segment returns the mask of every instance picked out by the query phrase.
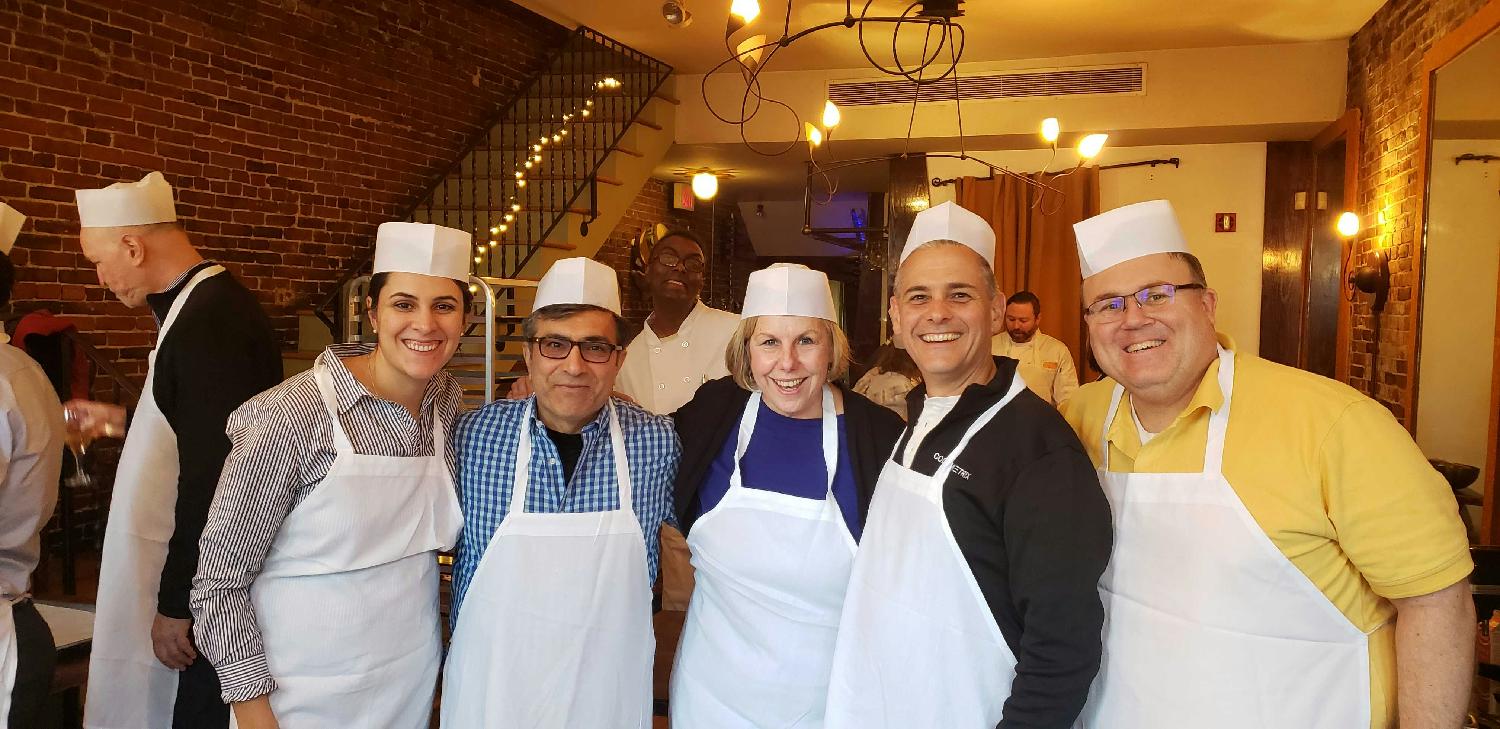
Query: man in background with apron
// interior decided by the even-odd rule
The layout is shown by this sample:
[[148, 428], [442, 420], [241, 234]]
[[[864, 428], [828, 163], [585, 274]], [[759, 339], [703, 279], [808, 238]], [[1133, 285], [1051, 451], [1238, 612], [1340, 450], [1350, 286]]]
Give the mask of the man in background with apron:
[[[226, 418], [244, 401], [281, 381], [279, 341], [254, 296], [221, 266], [202, 258], [178, 224], [172, 188], [158, 171], [139, 181], [77, 192], [82, 253], [96, 267], [100, 281], [128, 308], [149, 307], [159, 326], [140, 401], [136, 404], [116, 476], [104, 543], [84, 722], [91, 729], [210, 729], [228, 726], [228, 716], [213, 668], [192, 645], [189, 595], [198, 560], [198, 542], [230, 443], [225, 433]], [[83, 416], [79, 427], [86, 435], [126, 433], [125, 411], [117, 406], [75, 400], [67, 406]]]
[[[0, 720], [8, 719], [9, 729], [30, 729], [40, 725], [55, 662], [55, 647], [51, 631], [29, 598], [30, 580], [40, 555], [40, 533], [52, 514], [56, 502], [64, 440], [61, 404], [43, 369], [20, 349], [10, 345], [4, 330], [0, 328]], [[0, 311], [7, 309], [16, 273], [9, 256], [26, 216], [0, 202]]]
[[892, 326], [903, 339], [925, 382], [907, 397], [911, 424], [881, 473], [855, 559], [836, 644], [825, 725], [828, 729], [1070, 727], [1082, 708], [1098, 666], [1103, 615], [1096, 585], [1110, 555], [1111, 536], [1109, 508], [1084, 450], [1056, 410], [1025, 386], [1015, 360], [990, 355], [991, 338], [1003, 328], [1003, 305], [992, 270], [996, 236], [984, 219], [949, 202], [917, 214], [903, 250], [890, 307]]
[[1452, 491], [1385, 407], [1339, 382], [1242, 353], [1214, 327], [1217, 296], [1189, 248], [1168, 201], [1156, 200], [1112, 210], [1075, 225], [1090, 346], [1107, 379], [1085, 385], [1062, 410], [1089, 448], [1114, 512], [1116, 540], [1113, 560], [1100, 585], [1108, 616], [1103, 665], [1083, 717], [1089, 727], [1112, 729], [1258, 729], [1273, 727], [1448, 729], [1463, 725], [1473, 672], [1474, 614], [1466, 577], [1473, 567]]
[[617, 275], [610, 267], [583, 257], [557, 261], [538, 284], [533, 311], [523, 324], [525, 360], [535, 394], [523, 400], [503, 400], [462, 416], [454, 429], [459, 461], [459, 497], [464, 519], [453, 572], [453, 632], [442, 692], [442, 726], [446, 729], [525, 727], [532, 729], [634, 729], [651, 726], [654, 643], [651, 620], [651, 586], [657, 575], [659, 526], [673, 517], [671, 493], [681, 452], [672, 421], [610, 396], [623, 359]]

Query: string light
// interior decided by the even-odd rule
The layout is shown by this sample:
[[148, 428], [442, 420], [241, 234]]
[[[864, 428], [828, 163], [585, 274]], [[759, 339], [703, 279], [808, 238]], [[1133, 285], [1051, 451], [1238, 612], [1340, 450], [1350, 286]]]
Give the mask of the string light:
[[506, 213], [504, 219], [508, 222], [512, 222], [515, 216], [510, 213]]
[[519, 212], [522, 207], [519, 203], [512, 203], [511, 208], [513, 212]]

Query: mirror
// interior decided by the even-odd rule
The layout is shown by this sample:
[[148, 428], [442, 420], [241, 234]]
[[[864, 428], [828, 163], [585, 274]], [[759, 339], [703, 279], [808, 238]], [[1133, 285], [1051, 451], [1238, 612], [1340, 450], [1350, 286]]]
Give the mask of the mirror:
[[1415, 440], [1428, 457], [1473, 468], [1438, 468], [1454, 483], [1473, 481], [1458, 494], [1471, 526], [1471, 537], [1486, 543], [1496, 543], [1492, 498], [1485, 498], [1482, 514], [1479, 505], [1484, 494], [1495, 492], [1497, 434], [1495, 417], [1500, 404], [1495, 376], [1500, 332], [1497, 328], [1497, 289], [1500, 285], [1500, 73], [1500, 30], [1486, 33], [1431, 71], [1426, 149], [1425, 239], [1421, 259], [1422, 278], [1416, 400]]

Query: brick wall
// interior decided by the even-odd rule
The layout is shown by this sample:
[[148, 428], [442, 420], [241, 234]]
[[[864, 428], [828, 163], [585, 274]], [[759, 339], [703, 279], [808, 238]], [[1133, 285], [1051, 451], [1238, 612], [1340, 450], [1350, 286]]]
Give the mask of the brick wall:
[[199, 247], [257, 291], [289, 345], [295, 340], [296, 310], [314, 302], [355, 258], [371, 246], [376, 225], [396, 218], [461, 151], [466, 140], [542, 66], [546, 51], [565, 40], [566, 29], [500, 0], [272, 0], [250, 3], [184, 0], [0, 0], [0, 164], [0, 197], [31, 218], [12, 255], [20, 274], [13, 300], [19, 309], [48, 308], [73, 318], [128, 374], [141, 378], [155, 326], [144, 311], [129, 311], [102, 288], [76, 248], [77, 224], [72, 189], [137, 179], [148, 170], [162, 170], [178, 190], [178, 214]]
[[748, 274], [755, 266], [755, 255], [738, 217], [732, 195], [722, 189], [714, 204], [699, 200], [695, 212], [672, 210], [669, 205], [671, 180], [649, 178], [595, 257], [620, 272], [623, 315], [638, 330], [651, 310], [650, 297], [631, 284], [629, 274], [631, 241], [648, 227], [661, 223], [675, 229], [688, 229], [706, 243], [714, 241], [705, 252], [707, 260], [704, 286], [701, 297], [709, 306], [738, 312]]
[[1363, 294], [1354, 302], [1350, 358], [1350, 383], [1381, 401], [1399, 417], [1407, 416], [1406, 388], [1415, 355], [1407, 344], [1416, 320], [1416, 283], [1411, 272], [1413, 246], [1422, 244], [1416, 225], [1422, 198], [1416, 166], [1421, 120], [1419, 90], [1422, 57], [1434, 42], [1472, 16], [1487, 0], [1389, 0], [1350, 41], [1347, 106], [1361, 108], [1363, 120], [1359, 166], [1358, 212], [1367, 227], [1355, 244], [1360, 258], [1377, 249], [1389, 256], [1392, 275], [1391, 298], [1378, 321], [1371, 311], [1371, 297]]

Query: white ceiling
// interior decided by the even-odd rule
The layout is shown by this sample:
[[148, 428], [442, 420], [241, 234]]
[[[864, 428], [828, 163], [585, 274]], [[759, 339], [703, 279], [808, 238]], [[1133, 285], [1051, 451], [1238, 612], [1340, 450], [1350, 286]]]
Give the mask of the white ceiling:
[[[1360, 28], [1385, 0], [1031, 0], [966, 0], [961, 24], [968, 35], [963, 57], [966, 63], [1133, 51], [1265, 44], [1347, 38]], [[689, 28], [672, 28], [661, 17], [662, 0], [516, 0], [519, 4], [567, 26], [586, 25], [668, 63], [680, 73], [701, 73], [728, 57], [723, 35], [730, 0], [683, 0], [694, 19]], [[852, 29], [832, 28], [810, 35], [781, 50], [769, 68], [776, 70], [867, 67]], [[820, 23], [841, 20], [845, 13], [845, 0], [793, 0], [790, 26], [793, 32]], [[762, 12], [750, 29], [736, 33], [735, 41], [758, 32], [779, 38], [787, 12], [788, 0], [761, 0]], [[866, 42], [878, 61], [891, 65], [891, 25], [876, 25], [866, 33]], [[903, 58], [916, 58], [922, 47], [921, 30], [906, 26], [902, 38]], [[873, 0], [870, 15], [894, 16], [911, 3], [907, 0]], [[865, 3], [853, 2], [853, 10], [858, 16]]]

